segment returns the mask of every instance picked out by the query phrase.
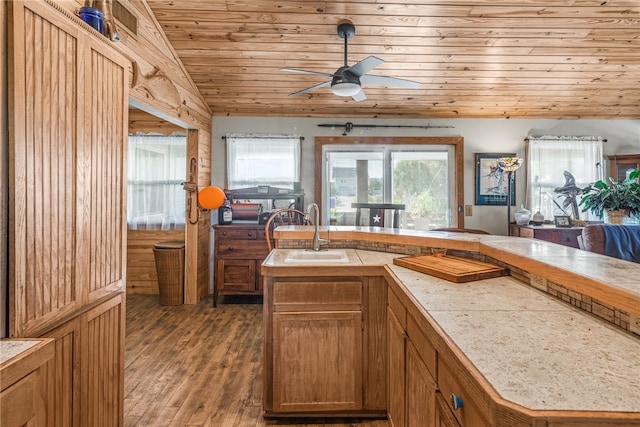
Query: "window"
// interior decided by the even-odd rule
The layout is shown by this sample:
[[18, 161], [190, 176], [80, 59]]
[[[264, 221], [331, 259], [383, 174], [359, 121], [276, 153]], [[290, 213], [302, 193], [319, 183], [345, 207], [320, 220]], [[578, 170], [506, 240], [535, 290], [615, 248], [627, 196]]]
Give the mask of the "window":
[[[543, 136], [537, 138], [529, 137], [527, 141], [527, 178], [528, 188], [527, 205], [533, 213], [539, 211], [544, 215], [545, 219], [553, 221], [554, 215], [568, 215], [575, 219], [574, 210], [570, 204], [565, 204], [568, 198], [553, 190], [567, 184], [566, 171], [575, 178], [575, 187], [584, 188], [590, 183], [603, 178], [603, 139], [598, 137], [575, 137]], [[590, 217], [578, 207], [578, 218], [585, 220], [596, 219]], [[578, 194], [575, 200], [579, 203], [580, 196]]]
[[127, 219], [129, 229], [183, 229], [185, 225], [185, 217], [186, 195], [181, 183], [185, 180], [187, 174], [186, 147], [186, 136], [162, 136], [130, 135], [129, 139], [128, 156], [128, 204]]
[[296, 183], [300, 183], [300, 137], [283, 135], [226, 135], [227, 155], [227, 189], [239, 189], [267, 185], [282, 188], [293, 189]]
[[329, 212], [324, 212], [325, 220], [338, 225], [351, 225], [355, 223], [355, 209], [350, 207], [352, 203], [384, 203], [405, 204], [406, 208], [401, 214], [400, 227], [405, 228], [426, 230], [435, 228], [455, 226], [456, 220], [454, 213], [457, 205], [455, 194], [455, 159], [453, 147], [444, 145], [369, 145], [364, 143], [353, 145], [327, 145], [323, 147], [325, 163], [323, 168], [324, 178], [323, 204], [330, 207]]

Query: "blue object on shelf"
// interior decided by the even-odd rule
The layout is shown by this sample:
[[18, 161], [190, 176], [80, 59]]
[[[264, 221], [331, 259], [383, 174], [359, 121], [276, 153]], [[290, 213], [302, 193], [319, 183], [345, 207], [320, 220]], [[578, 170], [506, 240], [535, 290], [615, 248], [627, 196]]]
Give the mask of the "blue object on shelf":
[[102, 34], [104, 33], [104, 14], [100, 10], [90, 7], [82, 7], [79, 11], [79, 15], [81, 19]]

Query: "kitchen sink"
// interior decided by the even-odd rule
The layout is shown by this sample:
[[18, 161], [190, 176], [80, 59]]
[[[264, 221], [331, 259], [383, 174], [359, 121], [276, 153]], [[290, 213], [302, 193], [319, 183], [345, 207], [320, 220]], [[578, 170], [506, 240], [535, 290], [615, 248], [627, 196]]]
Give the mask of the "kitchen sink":
[[318, 251], [308, 250], [291, 250], [284, 261], [284, 263], [293, 264], [307, 264], [330, 263], [348, 263], [349, 259], [346, 252], [343, 250], [322, 250]]

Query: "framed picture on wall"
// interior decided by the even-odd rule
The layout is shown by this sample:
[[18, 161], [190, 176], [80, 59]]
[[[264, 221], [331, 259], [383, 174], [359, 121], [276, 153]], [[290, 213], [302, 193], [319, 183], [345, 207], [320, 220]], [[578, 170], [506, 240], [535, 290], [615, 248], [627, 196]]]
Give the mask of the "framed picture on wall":
[[[507, 200], [508, 182], [507, 173], [502, 170], [498, 165], [497, 160], [502, 157], [515, 157], [515, 153], [475, 153], [475, 160], [476, 169], [475, 174], [475, 205], [507, 205]], [[515, 173], [512, 174], [511, 198], [511, 205], [515, 206]]]

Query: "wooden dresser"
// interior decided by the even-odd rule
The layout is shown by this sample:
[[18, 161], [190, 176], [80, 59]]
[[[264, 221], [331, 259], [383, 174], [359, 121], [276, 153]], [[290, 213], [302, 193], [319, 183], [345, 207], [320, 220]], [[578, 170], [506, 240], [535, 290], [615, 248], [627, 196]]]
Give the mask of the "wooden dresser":
[[260, 279], [260, 265], [268, 253], [264, 230], [264, 225], [256, 224], [241, 224], [221, 225], [217, 224], [213, 226], [214, 232], [214, 307], [219, 296], [230, 295], [262, 295], [262, 285]]
[[511, 224], [511, 235], [517, 237], [523, 237], [534, 238], [560, 244], [571, 247], [579, 248], [578, 240], [578, 236], [581, 236], [583, 227], [575, 227], [567, 228], [557, 227], [553, 225], [548, 225], [536, 226], [530, 225], [522, 226]]

